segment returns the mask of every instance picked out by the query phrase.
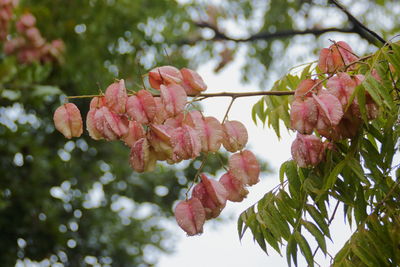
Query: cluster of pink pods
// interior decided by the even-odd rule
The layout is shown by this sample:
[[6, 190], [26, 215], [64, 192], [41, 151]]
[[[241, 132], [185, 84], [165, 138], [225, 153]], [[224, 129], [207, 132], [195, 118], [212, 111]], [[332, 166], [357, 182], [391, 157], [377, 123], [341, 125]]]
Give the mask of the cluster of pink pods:
[[[154, 169], [157, 161], [167, 161], [170, 165], [184, 160], [197, 158], [202, 151], [204, 154], [217, 152], [223, 145], [227, 151], [234, 153], [229, 160], [229, 171], [218, 181], [207, 178], [205, 174], [201, 174], [201, 182], [194, 186], [191, 199], [178, 203], [175, 214], [178, 224], [190, 235], [201, 233], [204, 221], [218, 216], [228, 200], [233, 201], [242, 201], [248, 192], [244, 187], [257, 183], [259, 179], [260, 167], [253, 153], [247, 150], [243, 150], [248, 141], [248, 134], [244, 125], [238, 121], [231, 121], [227, 120], [221, 123], [214, 117], [210, 116], [206, 117], [200, 111], [187, 109], [187, 95], [198, 95], [207, 88], [203, 80], [197, 72], [184, 68], [180, 70], [171, 66], [163, 66], [151, 70], [148, 74], [149, 82], [153, 89], [159, 90], [159, 94], [155, 95], [144, 88], [129, 96], [123, 80], [119, 80], [111, 84], [106, 90], [104, 95], [93, 98], [90, 103], [90, 109], [86, 118], [86, 127], [89, 134], [95, 140], [105, 139], [109, 141], [120, 140], [130, 147], [130, 164], [135, 171], [140, 172], [150, 171]], [[58, 107], [54, 114], [55, 127], [67, 138], [78, 137], [82, 134], [83, 123], [79, 110], [74, 104], [68, 103]]]
[[5, 42], [4, 47], [4, 52], [8, 55], [13, 54], [17, 55], [18, 61], [21, 63], [30, 63], [39, 61], [42, 62], [54, 62], [59, 61], [65, 48], [62, 40], [55, 40], [48, 42], [42, 36], [40, 30], [36, 26], [36, 18], [30, 13], [25, 13], [20, 17], [16, 23], [16, 27], [18, 34]]
[[[320, 76], [324, 79], [306, 79], [301, 82], [295, 92], [294, 99], [291, 105], [291, 111], [290, 115], [291, 123], [291, 127], [298, 132], [297, 137], [293, 143], [291, 149], [293, 158], [300, 167], [304, 167], [315, 166], [323, 160], [325, 151], [329, 144], [329, 140], [336, 141], [354, 137], [357, 133], [362, 123], [359, 105], [356, 98], [350, 99], [356, 87], [362, 83], [364, 76], [360, 74], [352, 75], [349, 72], [353, 69], [358, 58], [356, 57], [347, 43], [340, 41], [327, 48], [321, 49], [318, 65], [319, 69], [323, 72]], [[366, 105], [367, 117], [371, 120], [377, 117], [378, 113], [378, 107], [367, 92], [366, 97]], [[320, 138], [311, 134], [316, 131], [320, 136], [325, 137], [327, 141], [323, 143]]]

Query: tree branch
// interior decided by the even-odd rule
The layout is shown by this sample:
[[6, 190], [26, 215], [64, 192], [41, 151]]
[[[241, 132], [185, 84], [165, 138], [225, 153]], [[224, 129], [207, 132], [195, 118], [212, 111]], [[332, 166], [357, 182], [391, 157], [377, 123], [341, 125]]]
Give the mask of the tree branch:
[[365, 35], [365, 31], [384, 44], [388, 43], [379, 35], [375, 32], [370, 29], [365, 25], [362, 23], [355, 17], [341, 4], [336, 0], [329, 0], [332, 4], [339, 8], [341, 11], [345, 13], [349, 20], [349, 21], [353, 23], [353, 27], [358, 30], [357, 31], [360, 35], [367, 39], [369, 39], [369, 37]]

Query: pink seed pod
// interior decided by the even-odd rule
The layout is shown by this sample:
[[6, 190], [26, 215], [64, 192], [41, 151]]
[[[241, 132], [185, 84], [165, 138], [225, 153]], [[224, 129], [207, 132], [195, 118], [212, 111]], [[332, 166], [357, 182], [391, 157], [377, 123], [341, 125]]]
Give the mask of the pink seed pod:
[[199, 199], [195, 197], [193, 197], [188, 200], [180, 201], [176, 206], [174, 211], [176, 220], [179, 226], [190, 236], [201, 234], [203, 231], [203, 226], [205, 222], [206, 213]]
[[129, 121], [128, 131], [127, 134], [122, 137], [123, 142], [124, 141], [127, 146], [132, 147], [136, 141], [142, 138], [144, 138], [146, 134], [144, 129], [142, 125], [138, 122], [134, 121]]
[[122, 114], [125, 113], [125, 106], [128, 98], [124, 80], [122, 79], [118, 81], [113, 83], [107, 87], [105, 94], [105, 98], [106, 104], [109, 108], [112, 111], [118, 114]]
[[155, 104], [156, 108], [156, 112], [155, 117], [154, 117], [152, 122], [156, 124], [162, 124], [168, 118], [168, 114], [167, 113], [160, 97], [154, 97]]
[[354, 91], [357, 84], [355, 80], [349, 75], [347, 73], [341, 72], [336, 75], [328, 79], [327, 84], [327, 88], [330, 93], [337, 97], [342, 105], [344, 109], [348, 104], [350, 98]]
[[248, 195], [249, 191], [245, 188], [243, 183], [228, 172], [221, 176], [221, 177], [219, 181], [224, 187], [228, 193], [227, 200], [234, 202], [240, 202]]
[[90, 105], [90, 109], [88, 113], [87, 112], [86, 123], [86, 127], [90, 137], [95, 140], [99, 140], [103, 139], [103, 137], [102, 133], [98, 131], [96, 127], [95, 116], [97, 110], [105, 105], [105, 98], [103, 97], [95, 97], [91, 100]]
[[71, 103], [66, 103], [55, 110], [53, 118], [56, 129], [63, 134], [66, 138], [70, 139], [73, 137], [78, 137], [82, 135], [83, 129], [83, 124], [81, 115], [79, 110], [75, 104]]
[[225, 121], [223, 125], [222, 124], [224, 136], [222, 140], [222, 143], [226, 150], [230, 152], [235, 152], [244, 148], [247, 143], [248, 139], [248, 135], [246, 127], [240, 122], [238, 121]]
[[245, 185], [249, 185], [250, 186], [255, 184], [259, 182], [260, 167], [258, 162], [255, 156], [250, 150], [245, 150], [238, 153], [233, 154], [229, 159], [228, 163], [229, 169], [230, 174], [240, 181]]
[[292, 144], [291, 149], [291, 153], [294, 160], [299, 167], [305, 168], [318, 165], [324, 158], [325, 154], [325, 147], [322, 141], [317, 137], [313, 135], [303, 135], [298, 133], [296, 138]]
[[146, 138], [142, 138], [137, 141], [134, 144], [131, 148], [130, 158], [130, 162], [131, 166], [135, 171], [140, 173], [154, 170], [154, 169], [156, 165], [156, 160], [155, 156], [152, 150], [151, 152], [150, 146]]
[[204, 174], [201, 174], [201, 179], [202, 181], [193, 188], [192, 197], [198, 198], [201, 202], [205, 210], [206, 215], [206, 219], [217, 218], [226, 204], [228, 193], [224, 187], [220, 182], [210, 179]]
[[19, 19], [16, 24], [17, 31], [20, 33], [24, 33], [26, 30], [27, 29], [35, 26], [36, 24], [36, 18], [30, 13], [24, 13]]
[[155, 100], [151, 93], [143, 89], [138, 91], [136, 95], [129, 97], [126, 103], [126, 111], [129, 116], [134, 120], [138, 122], [144, 124], [148, 124], [155, 118], [157, 109]]
[[171, 135], [172, 131], [168, 126], [162, 125], [150, 124], [150, 130], [148, 135], [149, 141], [155, 152], [157, 160], [163, 160], [172, 159], [173, 152], [173, 148], [171, 144]]
[[121, 138], [128, 133], [128, 128], [129, 122], [125, 116], [121, 116], [114, 113], [110, 111], [108, 107], [104, 106], [98, 109], [94, 115], [94, 120], [97, 131], [101, 133], [103, 137], [107, 140], [115, 140]]
[[304, 79], [306, 80], [302, 80], [298, 86], [295, 91], [295, 98], [298, 98], [311, 97], [313, 93], [317, 94], [322, 87], [322, 84], [320, 80], [318, 79]]
[[343, 67], [348, 65], [352, 62], [356, 61], [358, 58], [354, 54], [350, 46], [346, 43], [342, 41], [339, 41], [328, 48], [324, 48], [321, 50], [319, 59], [318, 66], [321, 71], [325, 73], [333, 73], [339, 70]]
[[320, 129], [325, 127], [325, 125], [334, 126], [338, 125], [341, 119], [344, 115], [342, 105], [337, 97], [324, 90], [317, 95], [312, 95], [317, 104], [318, 110], [318, 117], [317, 128]]
[[303, 134], [311, 134], [316, 126], [318, 118], [318, 110], [316, 102], [313, 98], [308, 97], [303, 100], [300, 98], [294, 100], [291, 105], [290, 114], [291, 128]]
[[199, 118], [195, 117], [195, 118], [198, 123], [196, 126], [196, 130], [197, 130], [200, 137], [203, 152], [214, 152], [218, 151], [222, 143], [223, 135], [224, 135], [222, 126], [218, 120], [214, 117], [204, 117], [200, 120]]
[[182, 125], [184, 126], [174, 129], [171, 135], [171, 145], [173, 148], [173, 155], [172, 159], [176, 162], [187, 159], [195, 158], [200, 155], [201, 147], [200, 139], [196, 131], [192, 128], [186, 125]]
[[182, 85], [188, 95], [195, 95], [207, 89], [207, 85], [204, 82], [202, 78], [197, 72], [187, 68], [182, 68], [180, 71], [182, 75], [183, 79], [183, 83]]
[[174, 117], [176, 116], [184, 110], [187, 100], [187, 96], [182, 86], [175, 84], [171, 84], [167, 86], [161, 85], [160, 87], [161, 95], [161, 99], [164, 106], [166, 112], [169, 117]]
[[177, 84], [181, 84], [183, 80], [183, 78], [181, 72], [176, 68], [172, 66], [162, 66], [153, 69], [149, 72], [148, 77], [149, 75], [149, 82], [152, 88], [159, 90], [161, 85]]

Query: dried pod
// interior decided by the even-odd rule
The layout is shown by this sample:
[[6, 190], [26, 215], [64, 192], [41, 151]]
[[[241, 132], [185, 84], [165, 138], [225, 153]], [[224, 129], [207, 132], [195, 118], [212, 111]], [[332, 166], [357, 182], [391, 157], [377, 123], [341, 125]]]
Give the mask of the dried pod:
[[344, 109], [348, 104], [350, 98], [354, 91], [357, 84], [356, 80], [352, 79], [352, 77], [346, 73], [342, 72], [341, 72], [336, 75], [328, 79], [327, 84], [327, 88], [330, 93], [337, 97], [342, 105]]
[[234, 177], [240, 181], [245, 185], [253, 185], [259, 182], [260, 167], [258, 162], [255, 156], [250, 150], [245, 150], [238, 153], [233, 154], [229, 159], [228, 163], [229, 167], [229, 171]]
[[110, 109], [112, 111], [118, 114], [126, 113], [125, 112], [125, 106], [128, 98], [125, 86], [124, 80], [122, 79], [118, 81], [113, 83], [107, 87], [105, 94], [105, 98], [106, 104]]
[[152, 151], [151, 152], [150, 146], [146, 138], [142, 138], [137, 141], [134, 144], [131, 148], [130, 161], [132, 168], [136, 171], [140, 173], [154, 170], [154, 169], [156, 165], [156, 160], [155, 156]]
[[318, 118], [318, 109], [315, 100], [312, 98], [308, 97], [304, 99], [299, 98], [294, 100], [291, 105], [290, 114], [291, 128], [303, 134], [311, 134], [316, 126]]
[[182, 85], [188, 95], [190, 94], [195, 95], [207, 89], [207, 85], [204, 82], [202, 78], [197, 72], [187, 68], [182, 68], [180, 71], [182, 75], [183, 79], [183, 83]]
[[241, 122], [237, 121], [225, 121], [223, 125], [222, 124], [224, 136], [222, 140], [222, 143], [226, 150], [230, 152], [235, 152], [244, 148], [247, 143], [248, 139], [248, 134], [246, 128]]
[[125, 116], [121, 116], [110, 111], [108, 107], [104, 106], [95, 112], [94, 117], [95, 126], [97, 131], [102, 134], [103, 137], [108, 140], [115, 140], [121, 138], [128, 133], [129, 122]]
[[149, 73], [149, 82], [152, 88], [156, 89], [160, 89], [161, 84], [162, 85], [177, 84], [182, 84], [183, 78], [181, 72], [176, 68], [172, 66], [162, 66], [152, 69]]
[[228, 193], [224, 187], [220, 182], [210, 179], [204, 174], [201, 174], [201, 179], [202, 181], [193, 188], [192, 197], [198, 198], [201, 202], [205, 210], [206, 214], [206, 219], [217, 218], [226, 204]]
[[221, 176], [221, 177], [219, 181], [224, 187], [228, 193], [227, 200], [234, 202], [240, 202], [246, 197], [249, 192], [244, 186], [243, 182], [239, 180], [232, 175], [228, 172]]
[[102, 133], [98, 131], [96, 127], [95, 116], [97, 110], [105, 105], [105, 98], [103, 97], [95, 97], [91, 100], [90, 105], [90, 109], [88, 113], [87, 112], [86, 123], [86, 127], [90, 137], [95, 140], [99, 140], [103, 139], [103, 137]]
[[322, 91], [317, 95], [312, 95], [317, 104], [318, 110], [318, 116], [317, 129], [321, 129], [327, 126], [334, 126], [338, 125], [344, 114], [342, 106], [338, 98], [326, 91]]
[[168, 114], [167, 113], [160, 97], [154, 97], [155, 105], [156, 109], [156, 113], [154, 118], [153, 119], [153, 123], [158, 124], [162, 124], [168, 118]]
[[148, 124], [155, 118], [157, 109], [155, 100], [151, 93], [146, 90], [139, 90], [136, 95], [129, 97], [126, 103], [126, 111], [129, 116], [134, 120], [138, 122], [144, 124]]
[[75, 104], [71, 103], [66, 103], [55, 110], [53, 118], [56, 129], [63, 134], [66, 138], [70, 139], [73, 137], [78, 137], [82, 135], [83, 129], [83, 124], [81, 115], [79, 110]]
[[200, 155], [201, 147], [200, 138], [195, 130], [189, 126], [185, 125], [181, 127], [177, 128], [172, 131], [171, 136], [171, 145], [173, 148], [173, 157], [172, 159], [176, 162], [187, 159], [195, 158]]
[[175, 84], [171, 84], [166, 86], [162, 85], [160, 87], [161, 95], [161, 99], [165, 109], [169, 117], [174, 117], [176, 116], [184, 110], [187, 100], [187, 96], [185, 91], [182, 86]]
[[139, 123], [135, 121], [130, 121], [129, 123], [128, 130], [127, 134], [122, 137], [122, 139], [125, 143], [127, 145], [130, 147], [132, 147], [135, 142], [140, 139], [145, 137], [145, 131], [142, 125]]
[[203, 231], [203, 226], [205, 222], [205, 212], [204, 208], [201, 203], [200, 200], [195, 197], [193, 197], [188, 200], [180, 201], [176, 206], [174, 211], [176, 220], [179, 226], [190, 236], [201, 234]]
[[291, 153], [293, 158], [297, 165], [304, 168], [318, 165], [323, 159], [325, 155], [325, 149], [326, 147], [321, 140], [317, 137], [313, 135], [303, 135], [298, 133], [296, 138], [292, 144], [291, 149]]
[[341, 68], [348, 65], [352, 62], [356, 61], [358, 58], [354, 54], [350, 46], [346, 43], [342, 41], [339, 41], [328, 48], [324, 48], [320, 51], [320, 55], [318, 63], [318, 66], [321, 71], [325, 73], [333, 73], [337, 71], [341, 70]]
[[318, 93], [321, 88], [322, 88], [322, 84], [320, 80], [318, 79], [304, 79], [306, 80], [302, 80], [298, 86], [295, 91], [295, 98], [298, 98], [311, 97], [313, 93]]

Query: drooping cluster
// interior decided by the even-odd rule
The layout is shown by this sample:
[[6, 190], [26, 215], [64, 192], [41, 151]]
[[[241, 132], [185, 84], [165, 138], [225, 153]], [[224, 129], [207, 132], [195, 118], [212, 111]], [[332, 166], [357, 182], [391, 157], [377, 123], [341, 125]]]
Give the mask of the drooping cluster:
[[6, 40], [7, 35], [9, 31], [10, 23], [13, 17], [13, 13], [14, 8], [18, 5], [18, 0], [0, 0], [0, 41], [2, 41]]
[[[246, 187], [256, 184], [259, 180], [260, 167], [254, 154], [248, 150], [243, 150], [248, 140], [248, 134], [244, 125], [240, 121], [227, 120], [222, 123], [212, 116], [204, 116], [199, 110], [188, 110], [187, 105], [188, 95], [194, 96], [204, 91], [207, 87], [203, 80], [197, 72], [186, 68], [180, 70], [171, 66], [162, 66], [151, 70], [147, 75], [151, 86], [160, 92], [154, 95], [148, 90], [142, 89], [133, 94], [128, 95], [123, 79], [119, 80], [107, 87], [104, 95], [92, 98], [89, 111], [86, 118], [86, 127], [89, 134], [95, 140], [103, 139], [109, 141], [120, 140], [130, 147], [130, 165], [137, 172], [146, 172], [154, 169], [157, 161], [165, 161], [170, 164], [197, 158], [202, 153], [206, 154], [216, 152], [223, 146], [228, 151], [236, 154], [230, 156], [228, 172], [221, 176], [219, 181], [208, 178], [205, 174], [201, 174], [201, 182], [194, 186], [191, 199], [178, 203], [175, 213], [178, 224], [190, 235], [201, 233], [205, 220], [217, 217], [225, 206], [227, 200], [238, 202], [243, 200], [248, 193]], [[58, 108], [54, 115], [55, 126], [66, 138], [79, 137], [82, 132], [82, 120], [78, 108], [71, 102]]]
[[16, 55], [20, 63], [45, 62], [58, 62], [61, 60], [61, 56], [65, 48], [63, 41], [58, 39], [48, 42], [41, 34], [40, 30], [36, 26], [36, 18], [30, 13], [25, 13], [19, 17], [16, 23], [17, 34], [5, 42], [4, 47], [4, 52], [8, 55], [12, 54]]
[[[301, 82], [295, 92], [294, 99], [291, 105], [291, 111], [290, 115], [291, 123], [291, 127], [298, 132], [296, 140], [293, 142], [291, 150], [293, 158], [300, 167], [317, 166], [324, 158], [324, 154], [329, 141], [337, 141], [354, 137], [357, 133], [362, 123], [359, 105], [356, 97], [352, 96], [357, 86], [363, 82], [364, 76], [360, 74], [354, 75], [350, 71], [354, 69], [357, 59], [349, 45], [341, 41], [321, 50], [318, 65], [319, 69], [323, 72], [320, 76], [320, 79], [306, 79]], [[378, 114], [378, 108], [376, 104], [368, 93], [365, 94], [367, 117], [371, 120], [376, 118]], [[317, 133], [321, 136], [326, 138], [327, 141], [323, 142], [319, 137], [312, 135], [313, 131]]]

